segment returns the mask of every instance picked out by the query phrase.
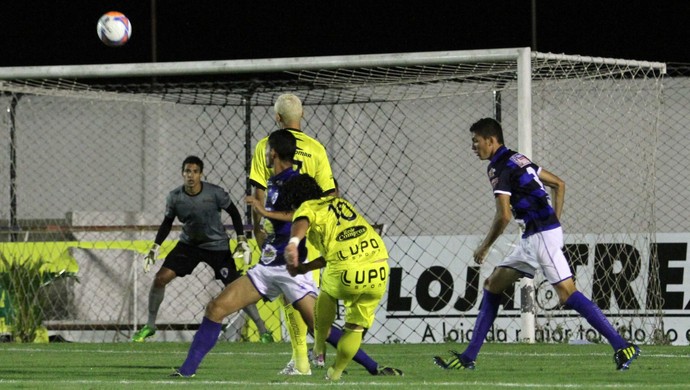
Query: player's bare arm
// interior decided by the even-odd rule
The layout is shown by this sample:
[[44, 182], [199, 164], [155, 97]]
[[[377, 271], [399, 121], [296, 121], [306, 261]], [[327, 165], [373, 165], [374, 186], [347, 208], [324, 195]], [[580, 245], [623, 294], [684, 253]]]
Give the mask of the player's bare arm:
[[[261, 228], [261, 220], [262, 216], [258, 212], [256, 208], [252, 207], [252, 218], [254, 238], [255, 238], [258, 246], [262, 247], [264, 243], [266, 238], [266, 234]], [[265, 202], [265, 189], [255, 188], [254, 197], [259, 204], [263, 205]]]
[[565, 182], [554, 174], [542, 168], [539, 173], [539, 178], [541, 182], [552, 190], [552, 204], [557, 218], [560, 220], [563, 207], [564, 203], [565, 191]]
[[292, 220], [293, 212], [291, 211], [271, 211], [264, 209], [263, 202], [259, 201], [256, 197], [252, 196], [247, 196], [245, 199], [246, 203], [252, 207], [253, 212], [256, 212], [262, 216], [268, 218], [276, 220], [284, 221], [288, 222]]
[[286, 247], [284, 252], [285, 258], [287, 263], [292, 265], [293, 267], [297, 267], [299, 263], [298, 245], [301, 240], [303, 240], [309, 227], [309, 221], [305, 218], [301, 218], [296, 221], [293, 221], [291, 228], [291, 237], [290, 241]]
[[287, 269], [290, 275], [293, 276], [300, 274], [305, 274], [309, 272], [323, 268], [326, 266], [326, 260], [321, 256], [313, 260], [305, 263], [300, 263], [295, 267], [288, 263], [287, 265]]
[[493, 244], [503, 232], [513, 216], [512, 215], [510, 204], [510, 195], [500, 194], [496, 196], [496, 212], [494, 216], [492, 224], [487, 235], [478, 248], [474, 251], [474, 260], [478, 265], [483, 263], [490, 249]]

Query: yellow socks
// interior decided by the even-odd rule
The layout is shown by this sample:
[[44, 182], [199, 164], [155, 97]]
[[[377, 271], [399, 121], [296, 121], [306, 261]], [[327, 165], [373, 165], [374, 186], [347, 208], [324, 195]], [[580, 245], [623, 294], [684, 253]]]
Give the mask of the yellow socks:
[[315, 310], [314, 352], [316, 355], [325, 353], [326, 349], [326, 340], [327, 338], [336, 315], [337, 305], [337, 300], [336, 300], [326, 293], [321, 292], [317, 299]]
[[286, 304], [283, 307], [285, 315], [286, 323], [290, 337], [290, 340], [292, 348], [292, 360], [294, 360], [296, 369], [301, 372], [306, 372], [310, 370], [310, 365], [308, 357], [307, 338], [307, 326], [299, 312], [291, 305]]
[[338, 343], [336, 358], [333, 368], [333, 372], [329, 371], [329, 376], [331, 380], [338, 380], [349, 363], [355, 355], [359, 348], [360, 348], [363, 334], [363, 329], [354, 330], [345, 328], [342, 336]]

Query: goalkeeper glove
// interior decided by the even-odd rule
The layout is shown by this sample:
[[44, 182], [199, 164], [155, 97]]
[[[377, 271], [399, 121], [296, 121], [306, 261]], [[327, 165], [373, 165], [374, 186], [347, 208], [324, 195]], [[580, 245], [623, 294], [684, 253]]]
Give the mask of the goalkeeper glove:
[[160, 247], [160, 245], [154, 243], [148, 253], [144, 258], [143, 265], [144, 273], [148, 273], [150, 271], [150, 267], [154, 264], [158, 256], [158, 252]]
[[246, 238], [244, 235], [239, 235], [237, 238], [237, 245], [234, 252], [233, 256], [236, 258], [243, 258], [244, 264], [248, 265], [252, 262], [252, 254]]

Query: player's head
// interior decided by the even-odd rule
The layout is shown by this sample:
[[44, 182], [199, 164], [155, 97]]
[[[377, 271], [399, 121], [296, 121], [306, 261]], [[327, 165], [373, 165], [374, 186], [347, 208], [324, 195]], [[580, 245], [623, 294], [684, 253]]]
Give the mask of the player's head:
[[470, 132], [482, 137], [485, 138], [495, 137], [498, 142], [502, 145], [504, 144], [503, 132], [501, 124], [496, 120], [492, 118], [482, 118], [473, 124], [470, 128]]
[[200, 172], [203, 173], [204, 164], [202, 160], [198, 157], [193, 155], [186, 157], [183, 162], [181, 168], [183, 172], [184, 172], [186, 165], [191, 164], [197, 165], [199, 169]]
[[472, 149], [478, 157], [482, 160], [490, 159], [499, 147], [504, 144], [504, 141], [502, 128], [499, 122], [492, 118], [483, 118], [471, 125], [470, 132], [472, 135]]
[[301, 100], [295, 95], [290, 93], [279, 95], [274, 105], [274, 109], [277, 122], [284, 124], [295, 124], [300, 122], [303, 114], [303, 109]]
[[198, 156], [187, 156], [183, 162], [182, 167], [182, 175], [184, 182], [185, 191], [190, 194], [194, 194], [201, 190], [201, 179], [203, 171], [203, 162]]
[[279, 159], [285, 162], [293, 162], [296, 149], [296, 138], [289, 130], [281, 129], [273, 132], [269, 135], [268, 140], [266, 154], [266, 161], [268, 166], [272, 168], [273, 162], [272, 152], [276, 154]]
[[281, 189], [278, 201], [276, 202], [286, 209], [296, 210], [304, 202], [309, 200], [318, 199], [323, 196], [323, 191], [314, 178], [307, 174], [301, 174], [296, 176], [295, 176], [286, 182]]

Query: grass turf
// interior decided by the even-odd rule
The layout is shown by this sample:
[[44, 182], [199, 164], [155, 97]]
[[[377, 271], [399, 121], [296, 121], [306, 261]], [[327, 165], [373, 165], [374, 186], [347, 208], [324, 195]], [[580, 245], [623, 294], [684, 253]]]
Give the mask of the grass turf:
[[[203, 362], [195, 378], [172, 378], [167, 376], [185, 360], [189, 343], [150, 342], [146, 343], [100, 343], [0, 344], [0, 388], [101, 389], [150, 389], [156, 386], [191, 389], [228, 388], [264, 389], [278, 387], [301, 388], [318, 388], [336, 385], [340, 389], [374, 388], [379, 389], [438, 389], [468, 386], [474, 389], [496, 389], [500, 388], [585, 389], [611, 388], [632, 389], [672, 389], [689, 388], [688, 374], [690, 346], [643, 346], [641, 355], [626, 372], [616, 372], [612, 357], [613, 353], [609, 345], [523, 344], [488, 343], [483, 348], [474, 371], [459, 371], [443, 370], [433, 364], [433, 355], [447, 356], [449, 349], [463, 350], [464, 344], [373, 344], [364, 346], [365, 350], [381, 364], [395, 367], [404, 371], [404, 377], [380, 377], [371, 375], [354, 361], [340, 383], [330, 384], [323, 379], [324, 371], [313, 369], [313, 376], [284, 377], [278, 374], [291, 357], [289, 343], [264, 344], [219, 342]], [[327, 361], [333, 358], [335, 351], [329, 350]]]

